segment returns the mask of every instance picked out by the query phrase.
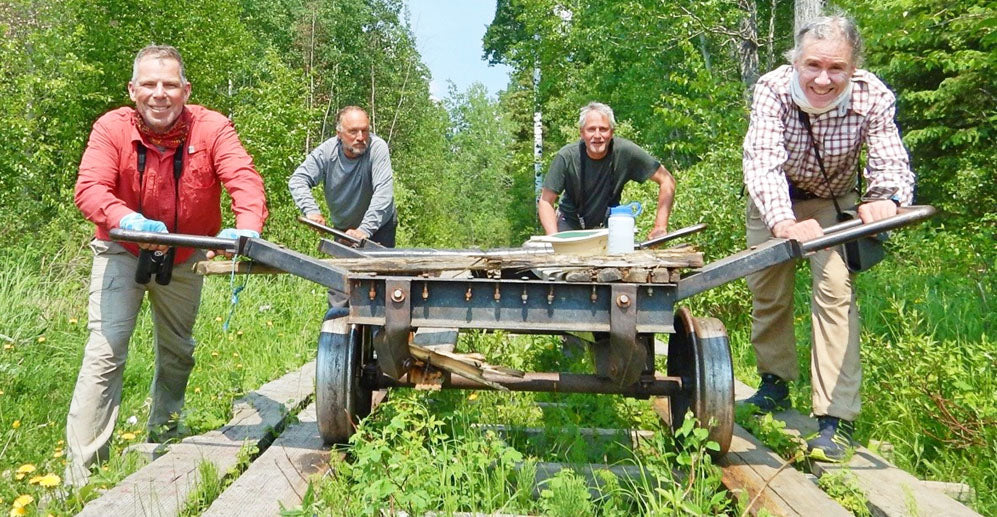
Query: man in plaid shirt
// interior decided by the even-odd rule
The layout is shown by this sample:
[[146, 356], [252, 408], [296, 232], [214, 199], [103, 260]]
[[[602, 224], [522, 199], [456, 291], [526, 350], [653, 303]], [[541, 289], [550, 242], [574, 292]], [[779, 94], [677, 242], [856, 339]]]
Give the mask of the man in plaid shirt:
[[[867, 223], [895, 215], [898, 207], [911, 204], [915, 178], [894, 121], [895, 97], [883, 83], [870, 72], [857, 68], [861, 58], [862, 42], [854, 22], [843, 16], [827, 16], [814, 19], [796, 34], [794, 48], [786, 55], [792, 65], [784, 65], [760, 78], [755, 87], [749, 128], [743, 146], [743, 178], [750, 197], [747, 210], [747, 240], [750, 247], [774, 237], [807, 241], [823, 235], [823, 228], [838, 222], [833, 198], [843, 207], [857, 206], [858, 216]], [[807, 444], [813, 458], [840, 461], [848, 448], [854, 421], [860, 410], [859, 322], [851, 278], [839, 248], [818, 252], [810, 258], [813, 296], [811, 305], [813, 334], [811, 361], [813, 413], [818, 417], [820, 433]], [[746, 277], [753, 296], [752, 340], [762, 381], [759, 391], [746, 401], [765, 413], [789, 408], [790, 404], [787, 382], [798, 377], [793, 320], [794, 263], [786, 263]], [[857, 189], [859, 154], [864, 143], [868, 160], [863, 174], [867, 187], [860, 199]], [[809, 133], [801, 119], [801, 112], [808, 119], [828, 177], [822, 175]]]

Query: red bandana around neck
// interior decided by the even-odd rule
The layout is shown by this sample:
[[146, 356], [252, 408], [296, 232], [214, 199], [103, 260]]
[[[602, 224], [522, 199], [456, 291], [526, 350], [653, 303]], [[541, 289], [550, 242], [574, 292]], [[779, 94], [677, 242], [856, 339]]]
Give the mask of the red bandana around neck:
[[154, 145], [164, 148], [175, 148], [179, 146], [182, 141], [186, 140], [190, 126], [190, 115], [188, 110], [184, 108], [180, 115], [169, 130], [164, 133], [154, 133], [145, 122], [137, 110], [134, 113], [134, 122], [137, 129], [142, 136], [148, 141]]

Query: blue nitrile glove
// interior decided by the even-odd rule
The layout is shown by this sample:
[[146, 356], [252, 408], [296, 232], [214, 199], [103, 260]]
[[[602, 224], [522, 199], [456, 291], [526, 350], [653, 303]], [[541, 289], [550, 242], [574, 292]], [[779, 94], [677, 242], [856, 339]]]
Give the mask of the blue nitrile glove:
[[235, 240], [243, 236], [253, 238], [259, 238], [260, 234], [253, 230], [226, 228], [217, 234], [217, 238], [231, 239]]
[[166, 225], [160, 221], [147, 219], [142, 215], [136, 212], [133, 212], [121, 218], [118, 226], [122, 229], [126, 230], [159, 233], [168, 233]]

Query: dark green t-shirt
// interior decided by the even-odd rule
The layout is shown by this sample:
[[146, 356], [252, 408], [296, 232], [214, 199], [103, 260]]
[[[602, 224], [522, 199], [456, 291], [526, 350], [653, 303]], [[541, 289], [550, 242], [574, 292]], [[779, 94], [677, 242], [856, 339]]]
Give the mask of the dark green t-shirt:
[[645, 182], [660, 166], [660, 162], [631, 141], [618, 137], [613, 137], [608, 155], [600, 160], [591, 160], [584, 151], [584, 145], [581, 141], [566, 145], [560, 149], [551, 164], [542, 186], [561, 195], [558, 208], [570, 227], [595, 228], [605, 225], [608, 208], [619, 204], [622, 191], [627, 181]]

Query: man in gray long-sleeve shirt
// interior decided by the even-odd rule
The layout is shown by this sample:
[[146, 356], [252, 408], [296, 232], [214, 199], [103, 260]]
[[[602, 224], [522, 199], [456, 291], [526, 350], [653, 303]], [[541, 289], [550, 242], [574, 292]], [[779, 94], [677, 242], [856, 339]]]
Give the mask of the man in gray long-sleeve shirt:
[[388, 147], [385, 141], [371, 133], [368, 115], [361, 107], [348, 106], [338, 111], [336, 124], [337, 136], [324, 142], [311, 152], [290, 177], [288, 184], [294, 202], [307, 218], [322, 224], [327, 224], [310, 190], [321, 182], [330, 213], [331, 226], [359, 239], [368, 239], [388, 247], [394, 247], [397, 217], [393, 201], [393, 175]]

